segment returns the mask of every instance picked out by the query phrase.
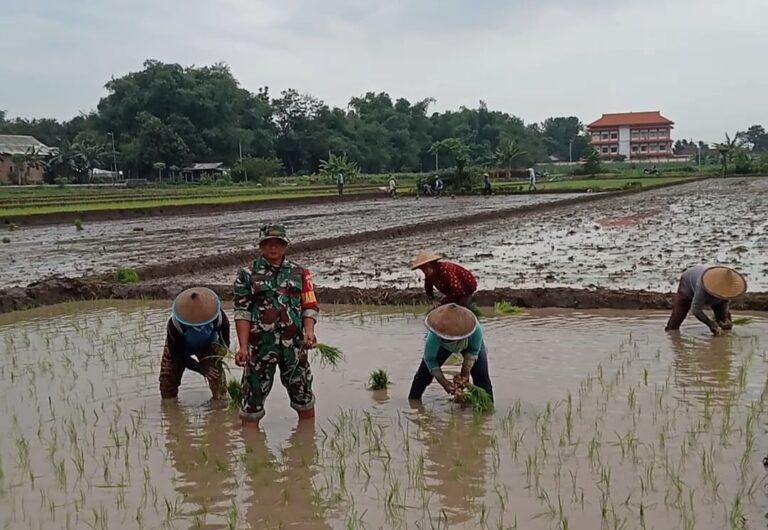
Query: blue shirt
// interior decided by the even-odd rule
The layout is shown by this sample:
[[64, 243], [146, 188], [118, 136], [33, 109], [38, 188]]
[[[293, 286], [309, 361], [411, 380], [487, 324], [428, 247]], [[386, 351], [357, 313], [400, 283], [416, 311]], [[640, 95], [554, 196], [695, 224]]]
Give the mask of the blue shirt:
[[466, 354], [478, 356], [482, 347], [484, 339], [482, 328], [478, 325], [472, 335], [467, 338], [457, 341], [445, 341], [433, 332], [429, 331], [427, 337], [425, 346], [423, 359], [427, 367], [431, 371], [441, 366], [437, 360], [439, 351], [443, 349], [453, 353]]

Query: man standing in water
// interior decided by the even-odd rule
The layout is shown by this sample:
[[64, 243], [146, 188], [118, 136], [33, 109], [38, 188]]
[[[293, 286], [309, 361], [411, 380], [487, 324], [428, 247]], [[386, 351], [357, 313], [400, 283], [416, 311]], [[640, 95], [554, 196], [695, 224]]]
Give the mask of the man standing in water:
[[482, 329], [475, 315], [467, 308], [451, 303], [439, 307], [430, 312], [424, 321], [428, 332], [422, 361], [414, 377], [409, 394], [409, 400], [420, 400], [424, 392], [434, 377], [449, 395], [456, 391], [455, 385], [446, 378], [441, 368], [447, 359], [455, 352], [464, 357], [458, 382], [467, 383], [471, 374], [473, 384], [484, 389], [493, 400], [492, 384], [489, 376], [487, 356]]
[[[422, 251], [413, 259], [411, 270], [419, 269], [424, 273], [425, 281], [424, 286], [427, 297], [434, 307], [445, 304], [454, 303], [467, 307], [473, 306], [472, 297], [477, 288], [477, 281], [473, 274], [465, 268], [454, 263], [441, 261], [442, 257], [438, 254]], [[434, 289], [436, 289], [445, 296], [439, 301], [435, 300]]]
[[167, 324], [167, 335], [161, 362], [159, 382], [162, 399], [176, 399], [184, 371], [189, 369], [202, 375], [207, 381], [214, 399], [224, 399], [226, 395], [226, 378], [222, 369], [223, 357], [228, 350], [230, 342], [230, 322], [221, 307], [220, 299], [212, 290], [202, 287], [186, 289], [176, 297], [172, 307], [172, 313]]
[[256, 424], [265, 415], [264, 402], [272, 388], [276, 366], [280, 369], [281, 382], [288, 392], [292, 408], [297, 411], [300, 419], [313, 419], [315, 398], [312, 389], [312, 379], [307, 350], [316, 346], [315, 325], [319, 308], [309, 271], [284, 257], [289, 242], [283, 225], [268, 225], [261, 228], [259, 244], [261, 254], [250, 268], [242, 268], [239, 272], [234, 287], [235, 320], [239, 346], [235, 359], [238, 366], [244, 366], [243, 383], [243, 399], [240, 416], [244, 424]]
[[[742, 275], [731, 268], [723, 266], [707, 265], [696, 265], [683, 272], [673, 304], [673, 310], [665, 329], [667, 331], [677, 331], [690, 310], [698, 320], [707, 325], [714, 335], [720, 335], [722, 331], [732, 329], [732, 319], [730, 311], [730, 301], [744, 294], [747, 289], [747, 284], [745, 279]], [[711, 307], [716, 321], [711, 320], [704, 311], [704, 307]]]

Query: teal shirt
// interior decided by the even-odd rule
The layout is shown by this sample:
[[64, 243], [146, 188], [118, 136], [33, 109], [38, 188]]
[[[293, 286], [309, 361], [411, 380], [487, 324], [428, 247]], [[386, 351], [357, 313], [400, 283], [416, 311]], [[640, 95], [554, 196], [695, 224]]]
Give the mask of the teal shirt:
[[439, 350], [444, 349], [452, 353], [467, 354], [478, 356], [482, 347], [484, 338], [481, 326], [479, 324], [473, 333], [470, 337], [457, 341], [444, 341], [438, 337], [435, 333], [429, 331], [426, 341], [423, 360], [430, 371], [440, 367], [437, 359]]

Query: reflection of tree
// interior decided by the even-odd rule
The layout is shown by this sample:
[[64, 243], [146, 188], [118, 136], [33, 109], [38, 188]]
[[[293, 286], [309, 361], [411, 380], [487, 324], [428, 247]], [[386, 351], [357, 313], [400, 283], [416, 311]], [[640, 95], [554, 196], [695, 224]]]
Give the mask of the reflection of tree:
[[243, 432], [247, 447], [246, 470], [246, 481], [251, 490], [246, 513], [246, 521], [251, 528], [271, 528], [316, 529], [330, 528], [321, 518], [313, 504], [314, 490], [312, 481], [316, 459], [315, 428], [313, 422], [300, 422], [297, 428], [291, 436], [286, 447], [282, 449], [278, 458], [274, 457], [268, 448], [264, 433], [255, 429], [248, 429]]
[[484, 497], [486, 481], [486, 452], [490, 446], [489, 425], [492, 420], [489, 416], [479, 416], [458, 410], [447, 418], [436, 418], [426, 414], [421, 414], [410, 419], [419, 425], [423, 433], [421, 440], [425, 446], [425, 477], [430, 485], [441, 497], [441, 509], [445, 511], [448, 525], [452, 526], [470, 521], [477, 512], [476, 502]]
[[225, 409], [210, 409], [200, 411], [198, 417], [192, 417], [177, 402], [163, 400], [162, 405], [162, 417], [165, 434], [165, 445], [174, 467], [181, 476], [177, 483], [176, 488], [186, 501], [199, 506], [201, 511], [224, 516], [234, 496], [236, 486], [232, 461], [233, 447], [230, 433], [235, 432], [231, 414]]
[[710, 337], [703, 339], [682, 336], [678, 333], [670, 333], [669, 336], [674, 354], [674, 362], [676, 383], [683, 387], [693, 387], [701, 392], [722, 390], [730, 388], [732, 381], [731, 367], [733, 354], [733, 337], [728, 335], [717, 337]]

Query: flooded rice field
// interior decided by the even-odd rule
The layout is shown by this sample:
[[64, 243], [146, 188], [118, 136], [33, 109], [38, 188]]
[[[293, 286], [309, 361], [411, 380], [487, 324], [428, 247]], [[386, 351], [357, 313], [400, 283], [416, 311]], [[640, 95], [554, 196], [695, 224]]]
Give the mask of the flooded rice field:
[[[444, 231], [378, 242], [374, 245], [359, 244], [298, 255], [297, 260], [312, 270], [320, 286], [418, 286], [421, 277], [408, 269], [409, 261], [419, 249], [430, 249], [442, 253], [477, 273], [481, 290], [502, 287], [530, 288], [563, 286], [620, 288], [671, 291], [675, 289], [680, 273], [690, 265], [705, 262], [719, 262], [732, 265], [748, 276], [751, 291], [768, 291], [768, 218], [765, 214], [765, 198], [768, 194], [768, 178], [745, 178], [741, 179], [715, 179], [601, 201], [533, 213], [523, 216], [463, 227], [446, 227]], [[226, 270], [198, 276], [221, 282], [231, 282], [232, 270]]]
[[[178, 402], [160, 403], [157, 379], [167, 306], [106, 303], [58, 306], [0, 316], [0, 341], [5, 357], [0, 369], [0, 422], [6, 431], [0, 439], [0, 528], [491, 528], [495, 529], [764, 528], [768, 500], [762, 458], [766, 453], [768, 318], [760, 314], [725, 337], [710, 337], [703, 326], [689, 322], [678, 336], [663, 333], [665, 313], [547, 311], [484, 319], [497, 411], [485, 417], [455, 407], [434, 384], [420, 405], [405, 400], [419, 358], [424, 337], [421, 316], [395, 309], [373, 312], [340, 308], [325, 313], [318, 325], [319, 340], [342, 348], [347, 358], [337, 370], [315, 367], [317, 422], [297, 424], [283, 389], [277, 384], [267, 404], [267, 415], [259, 430], [241, 429], [236, 412], [210, 400], [201, 377], [186, 374]], [[383, 393], [365, 390], [369, 372], [384, 367], [394, 385]]]
[[[135, 267], [256, 247], [259, 228], [268, 221], [284, 223], [294, 241], [338, 236], [496, 210], [573, 198], [578, 194], [548, 194], [542, 195], [480, 197], [432, 198], [417, 201], [412, 198], [364, 200], [338, 204], [328, 203], [200, 215], [161, 216], [129, 220], [84, 223], [84, 230], [78, 231], [74, 225], [61, 225], [25, 228], [6, 234], [11, 242], [3, 244], [0, 256], [0, 287], [21, 286], [51, 275], [78, 276], [115, 270], [120, 267]], [[186, 256], [178, 253], [182, 247]]]

